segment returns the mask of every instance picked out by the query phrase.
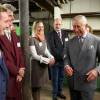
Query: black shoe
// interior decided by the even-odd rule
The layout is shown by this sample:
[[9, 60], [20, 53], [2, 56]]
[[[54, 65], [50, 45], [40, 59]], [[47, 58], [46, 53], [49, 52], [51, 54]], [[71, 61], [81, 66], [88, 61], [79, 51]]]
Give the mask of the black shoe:
[[67, 97], [62, 94], [58, 94], [57, 96], [62, 99], [67, 99], [65, 98]]

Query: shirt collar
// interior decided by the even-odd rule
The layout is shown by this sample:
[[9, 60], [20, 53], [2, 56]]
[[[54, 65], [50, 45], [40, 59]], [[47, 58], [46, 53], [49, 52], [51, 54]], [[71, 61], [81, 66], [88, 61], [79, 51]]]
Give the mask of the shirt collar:
[[58, 32], [61, 33], [61, 30], [56, 30], [57, 34]]
[[81, 37], [85, 38], [86, 37], [88, 33], [86, 33]]
[[88, 33], [84, 33], [82, 36], [78, 36], [78, 38], [83, 37], [81, 38], [86, 38], [86, 37]]

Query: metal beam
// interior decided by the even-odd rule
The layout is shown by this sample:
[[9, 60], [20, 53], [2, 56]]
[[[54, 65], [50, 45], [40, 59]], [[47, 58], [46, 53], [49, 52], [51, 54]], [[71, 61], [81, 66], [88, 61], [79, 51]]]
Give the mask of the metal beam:
[[45, 9], [51, 12], [52, 14], [54, 11], [54, 6], [51, 0], [43, 0], [45, 1], [39, 0], [32, 0], [35, 1], [37, 3], [39, 3], [37, 4], [41, 6], [40, 7]]

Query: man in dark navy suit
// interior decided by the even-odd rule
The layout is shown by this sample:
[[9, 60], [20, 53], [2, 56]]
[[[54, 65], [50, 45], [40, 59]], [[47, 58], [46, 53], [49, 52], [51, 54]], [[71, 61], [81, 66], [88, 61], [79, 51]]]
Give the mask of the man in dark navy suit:
[[62, 93], [63, 80], [64, 76], [64, 63], [63, 58], [64, 54], [63, 56], [64, 46], [65, 44], [68, 40], [68, 33], [67, 35], [66, 31], [62, 30], [61, 27], [62, 19], [60, 18], [56, 18], [54, 21], [54, 30], [51, 32], [47, 34], [47, 40], [51, 54], [55, 57], [55, 62], [54, 66], [51, 67], [51, 77], [53, 90], [52, 94], [53, 92], [53, 100], [57, 100], [57, 97], [64, 99], [66, 98]]

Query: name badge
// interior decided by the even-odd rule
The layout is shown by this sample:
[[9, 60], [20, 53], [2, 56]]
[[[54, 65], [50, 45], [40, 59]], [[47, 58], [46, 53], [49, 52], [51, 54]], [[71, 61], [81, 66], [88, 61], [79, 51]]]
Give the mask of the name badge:
[[94, 49], [94, 45], [92, 45], [91, 44], [90, 49]]
[[17, 47], [21, 47], [21, 45], [19, 41], [17, 44]]
[[39, 46], [42, 46], [42, 42], [41, 43], [40, 41]]
[[69, 41], [68, 40], [68, 38], [65, 38], [65, 42]]

